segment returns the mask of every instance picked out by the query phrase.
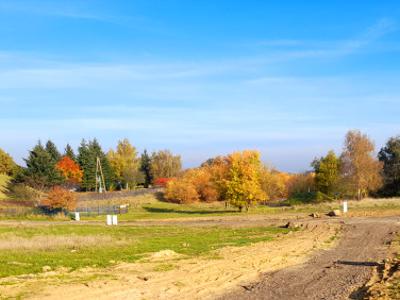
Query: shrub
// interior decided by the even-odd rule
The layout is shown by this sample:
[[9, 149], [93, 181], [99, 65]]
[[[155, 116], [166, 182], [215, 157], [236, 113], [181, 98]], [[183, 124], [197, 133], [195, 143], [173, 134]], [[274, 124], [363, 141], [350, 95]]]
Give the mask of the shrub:
[[194, 185], [191, 183], [187, 181], [179, 180], [172, 180], [167, 183], [167, 184], [165, 196], [166, 199], [172, 202], [183, 203], [190, 203], [195, 202], [199, 200], [199, 195]]
[[52, 188], [45, 199], [40, 204], [51, 211], [62, 210], [66, 211], [75, 209], [76, 207], [76, 198], [74, 193], [58, 186]]
[[12, 200], [24, 202], [28, 203], [30, 202], [32, 206], [38, 204], [43, 194], [43, 193], [33, 188], [21, 183], [17, 184], [14, 184], [10, 185], [7, 195]]
[[192, 184], [195, 188], [199, 196], [200, 201], [208, 202], [217, 201], [220, 197], [220, 193], [212, 175], [210, 171], [209, 167], [203, 167], [189, 170], [185, 173], [184, 173], [181, 180], [186, 181]]
[[168, 182], [171, 181], [172, 178], [158, 178], [154, 180], [154, 185], [157, 186], [162, 187], [166, 187]]

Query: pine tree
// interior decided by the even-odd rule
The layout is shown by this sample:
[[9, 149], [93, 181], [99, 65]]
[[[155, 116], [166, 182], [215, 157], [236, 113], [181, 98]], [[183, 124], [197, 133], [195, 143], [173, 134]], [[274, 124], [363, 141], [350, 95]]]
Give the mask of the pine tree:
[[83, 171], [83, 176], [81, 184], [82, 189], [87, 191], [95, 188], [95, 176], [96, 166], [95, 162], [92, 162], [89, 151], [88, 147], [88, 143], [83, 139], [78, 149], [78, 153], [77, 160]]
[[37, 145], [31, 150], [27, 159], [25, 159], [26, 165], [27, 166], [23, 174], [23, 178], [25, 182], [33, 187], [40, 189], [48, 188], [62, 183], [63, 181], [62, 175], [55, 169], [54, 159], [39, 141]]
[[50, 156], [54, 164], [54, 165], [61, 159], [61, 155], [56, 146], [51, 140], [48, 140], [46, 144], [45, 150]]
[[95, 190], [96, 186], [96, 168], [97, 156], [100, 160], [105, 180], [106, 187], [108, 190], [112, 186], [114, 178], [113, 173], [108, 160], [100, 145], [96, 139], [92, 141], [87, 142], [83, 139], [78, 150], [78, 162], [84, 172], [82, 181], [81, 185], [83, 189], [88, 191]]
[[385, 196], [400, 196], [400, 136], [390, 138], [386, 145], [380, 151], [378, 156], [380, 161], [383, 163], [383, 168], [384, 186], [380, 192]]
[[99, 157], [102, 168], [103, 173], [105, 180], [106, 188], [109, 189], [113, 186], [114, 180], [114, 175], [111, 167], [106, 155], [103, 151], [100, 145], [97, 140], [98, 139], [93, 139], [93, 141], [89, 142], [89, 150], [96, 161], [97, 157]]
[[140, 171], [143, 172], [143, 173], [145, 177], [145, 187], [147, 187], [150, 185], [151, 185], [153, 178], [151, 172], [151, 159], [146, 149], [145, 149], [141, 156], [140, 161]]
[[64, 156], [68, 156], [70, 158], [74, 161], [77, 162], [77, 159], [72, 147], [68, 144], [67, 144], [65, 148], [64, 155]]

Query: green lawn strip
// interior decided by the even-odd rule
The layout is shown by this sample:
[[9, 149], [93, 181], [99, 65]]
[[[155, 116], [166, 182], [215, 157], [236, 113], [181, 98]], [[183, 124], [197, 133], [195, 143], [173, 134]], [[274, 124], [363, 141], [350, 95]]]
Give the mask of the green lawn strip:
[[0, 244], [3, 237], [10, 237], [10, 233], [20, 237], [27, 238], [44, 235], [52, 236], [63, 235], [106, 235], [125, 242], [116, 246], [111, 244], [86, 247], [75, 250], [70, 248], [62, 247], [50, 251], [38, 250], [0, 250], [0, 277], [42, 272], [43, 266], [49, 266], [53, 269], [64, 267], [74, 270], [84, 267], [105, 267], [118, 262], [134, 262], [148, 253], [169, 249], [189, 256], [204, 255], [212, 250], [227, 246], [241, 246], [256, 242], [272, 240], [278, 233], [288, 233], [288, 229], [269, 227], [243, 228], [235, 229], [228, 228], [206, 227], [182, 228], [174, 226], [158, 227], [124, 227], [86, 226], [58, 225], [40, 227], [0, 227]]

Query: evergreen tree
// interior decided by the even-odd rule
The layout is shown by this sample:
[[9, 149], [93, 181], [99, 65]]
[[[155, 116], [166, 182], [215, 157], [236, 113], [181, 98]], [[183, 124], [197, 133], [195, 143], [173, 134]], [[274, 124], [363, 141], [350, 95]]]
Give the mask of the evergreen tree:
[[96, 184], [96, 170], [97, 156], [100, 160], [101, 164], [106, 186], [108, 191], [112, 185], [114, 178], [113, 173], [108, 160], [100, 145], [96, 139], [92, 141], [87, 142], [83, 139], [80, 146], [78, 149], [78, 162], [84, 172], [81, 185], [84, 190], [95, 190]]
[[151, 185], [153, 179], [151, 171], [151, 159], [146, 149], [145, 149], [141, 156], [140, 161], [140, 171], [144, 174], [145, 180], [145, 187], [147, 187], [150, 185]]
[[400, 136], [390, 138], [386, 145], [380, 151], [378, 156], [380, 161], [383, 162], [383, 168], [384, 186], [381, 192], [386, 196], [400, 196]]
[[39, 141], [37, 145], [31, 150], [27, 159], [25, 159], [26, 164], [26, 168], [23, 174], [23, 180], [29, 185], [36, 188], [42, 189], [51, 187], [63, 183], [63, 178], [62, 176], [55, 167], [54, 159]]
[[67, 144], [65, 148], [64, 155], [64, 156], [68, 156], [70, 158], [74, 161], [75, 161], [76, 163], [77, 159], [72, 147], [68, 144]]
[[93, 139], [93, 140], [89, 142], [88, 148], [91, 155], [91, 156], [94, 157], [95, 164], [96, 162], [97, 157], [99, 157], [104, 177], [107, 190], [109, 190], [113, 185], [114, 179], [114, 175], [108, 159], [97, 140], [98, 139]]
[[83, 176], [81, 184], [82, 189], [87, 190], [89, 190], [94, 189], [95, 185], [95, 180], [96, 162], [91, 159], [88, 147], [88, 143], [83, 139], [78, 149], [78, 153], [77, 160], [83, 171]]
[[48, 140], [46, 144], [45, 150], [50, 156], [54, 164], [54, 165], [61, 159], [61, 155], [56, 146], [51, 140]]

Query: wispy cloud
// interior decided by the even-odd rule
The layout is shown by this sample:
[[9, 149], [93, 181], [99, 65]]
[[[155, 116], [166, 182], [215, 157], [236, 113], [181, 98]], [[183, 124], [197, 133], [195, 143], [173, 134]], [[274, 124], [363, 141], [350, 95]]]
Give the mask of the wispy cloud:
[[360, 35], [340, 40], [312, 40], [290, 39], [268, 40], [262, 40], [255, 43], [255, 46], [260, 47], [265, 47], [270, 50], [279, 50], [279, 54], [275, 55], [277, 60], [311, 58], [327, 58], [345, 56], [357, 53], [365, 49], [386, 35], [399, 30], [395, 20], [388, 18], [383, 18], [378, 20], [375, 24], [366, 28]]
[[84, 6], [82, 2], [81, 3], [70, 1], [34, 1], [16, 0], [14, 1], [0, 2], [0, 11], [10, 13], [20, 13], [34, 15], [66, 18], [93, 21], [116, 23], [119, 23], [128, 17], [124, 16], [114, 16], [89, 9]]

